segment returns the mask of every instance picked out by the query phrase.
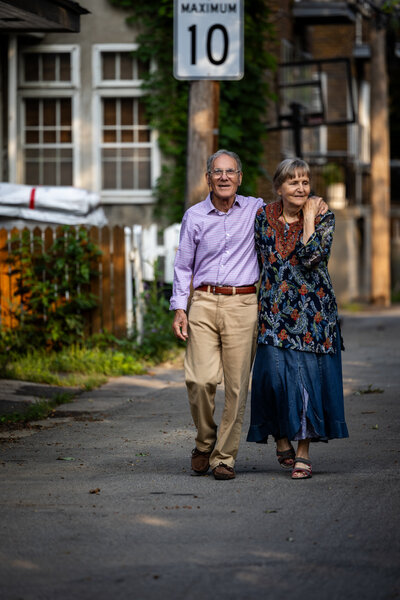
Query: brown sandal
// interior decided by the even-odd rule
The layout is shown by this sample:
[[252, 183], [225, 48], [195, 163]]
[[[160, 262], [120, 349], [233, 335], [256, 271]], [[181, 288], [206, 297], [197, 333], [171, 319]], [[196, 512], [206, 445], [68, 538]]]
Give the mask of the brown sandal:
[[295, 460], [295, 451], [293, 447], [292, 446], [288, 449], [283, 451], [276, 450], [276, 454], [278, 458], [278, 461], [281, 467], [286, 470], [293, 469]]
[[[312, 477], [312, 464], [310, 460], [304, 458], [298, 457], [300, 458], [295, 458], [294, 463], [294, 467], [292, 471], [292, 475], [291, 474], [292, 479], [307, 479]], [[301, 467], [296, 467], [296, 463], [302, 463], [309, 466], [309, 468]], [[302, 475], [298, 477], [293, 476], [296, 473], [301, 473]]]

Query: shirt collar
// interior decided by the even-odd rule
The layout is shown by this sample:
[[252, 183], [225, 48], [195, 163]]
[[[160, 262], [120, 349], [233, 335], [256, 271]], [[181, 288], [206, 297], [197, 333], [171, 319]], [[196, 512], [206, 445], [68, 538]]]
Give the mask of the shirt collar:
[[[208, 214], [214, 211], [215, 212], [219, 212], [213, 204], [211, 198], [211, 194], [213, 193], [209, 193], [205, 201], [205, 206], [207, 214]], [[243, 203], [244, 197], [236, 194], [235, 200], [232, 206], [237, 205], [241, 207]]]

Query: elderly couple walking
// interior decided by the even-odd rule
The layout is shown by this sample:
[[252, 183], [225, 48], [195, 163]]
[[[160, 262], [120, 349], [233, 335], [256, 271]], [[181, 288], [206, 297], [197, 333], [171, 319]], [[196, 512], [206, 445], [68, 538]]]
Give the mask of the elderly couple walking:
[[[204, 475], [210, 468], [216, 480], [235, 479], [235, 461], [237, 456], [252, 364], [257, 347], [252, 379], [251, 402], [251, 422], [247, 438], [249, 442], [267, 443], [268, 436], [275, 438], [278, 463], [290, 472], [292, 479], [308, 479], [313, 475], [309, 453], [310, 441], [348, 437], [344, 414], [341, 363], [341, 343], [336, 302], [327, 268], [335, 222], [333, 214], [321, 199], [310, 195], [310, 170], [307, 163], [297, 158], [282, 161], [275, 172], [273, 183], [278, 199], [266, 206], [261, 198], [245, 197], [237, 194], [243, 175], [239, 155], [226, 150], [220, 150], [208, 158], [206, 177], [210, 192], [206, 199], [188, 209], [183, 217], [179, 247], [176, 255], [173, 290], [170, 307], [175, 313], [172, 328], [177, 338], [187, 341], [184, 369], [191, 413], [197, 433], [190, 463], [194, 472]], [[219, 427], [214, 419], [216, 389], [220, 379], [221, 367], [224, 378], [225, 400]], [[261, 280], [257, 299], [256, 284]], [[191, 282], [194, 290], [190, 299]]]

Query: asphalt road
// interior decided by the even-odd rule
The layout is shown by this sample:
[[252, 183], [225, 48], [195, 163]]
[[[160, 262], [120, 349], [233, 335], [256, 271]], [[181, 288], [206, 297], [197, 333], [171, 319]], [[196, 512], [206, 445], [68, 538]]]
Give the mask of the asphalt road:
[[[400, 599], [399, 490], [400, 308], [391, 310], [343, 316], [345, 402], [350, 438], [312, 446], [314, 477], [306, 481], [293, 481], [278, 465], [273, 447], [245, 443], [249, 414], [247, 410], [235, 481], [215, 481], [212, 476], [192, 476], [189, 459], [194, 437], [181, 368], [159, 368], [147, 376], [115, 378], [98, 390], [81, 395], [74, 403], [62, 406], [55, 416], [21, 431], [0, 433], [0, 599], [5, 600], [131, 600], [278, 599], [292, 596], [309, 599]], [[218, 413], [224, 395], [218, 391]]]

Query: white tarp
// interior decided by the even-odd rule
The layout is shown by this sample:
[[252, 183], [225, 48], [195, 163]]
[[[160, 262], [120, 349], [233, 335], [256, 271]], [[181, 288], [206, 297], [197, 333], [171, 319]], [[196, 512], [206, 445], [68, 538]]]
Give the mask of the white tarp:
[[15, 219], [53, 224], [77, 225], [84, 224], [102, 227], [108, 223], [103, 210], [100, 206], [100, 198], [98, 194], [70, 186], [33, 186], [4, 183], [0, 183], [0, 227], [10, 223], [10, 220]]

